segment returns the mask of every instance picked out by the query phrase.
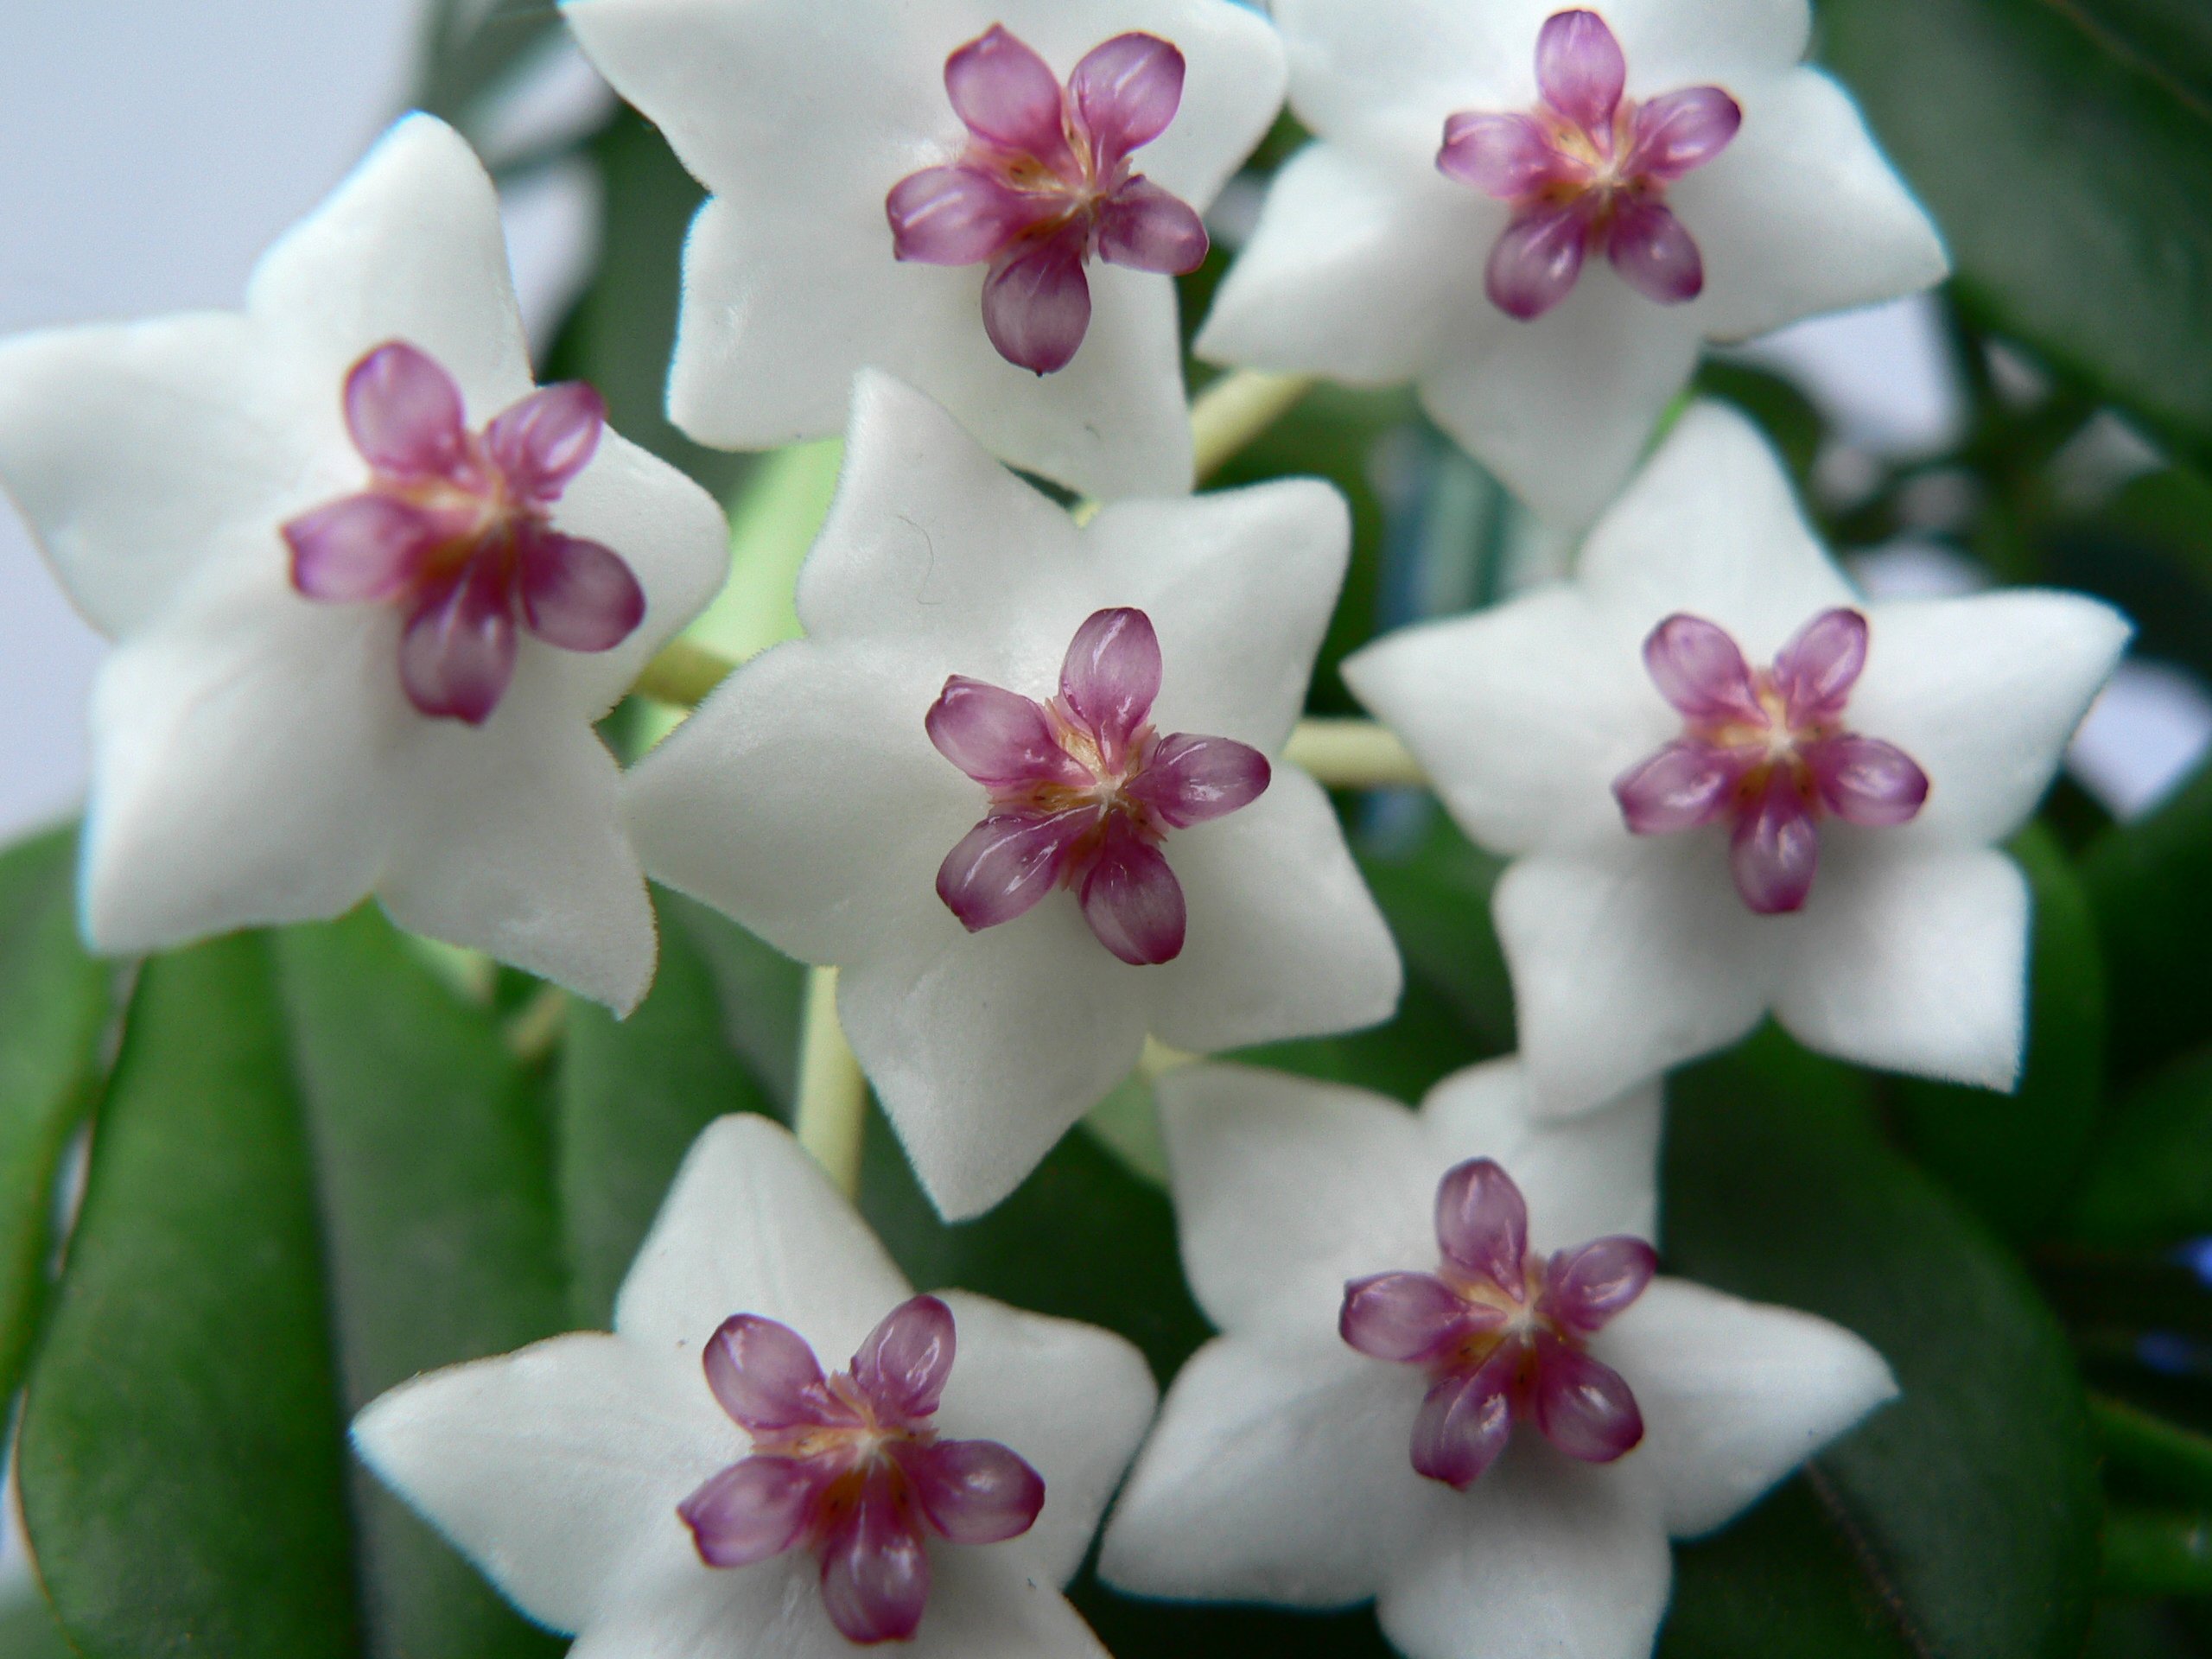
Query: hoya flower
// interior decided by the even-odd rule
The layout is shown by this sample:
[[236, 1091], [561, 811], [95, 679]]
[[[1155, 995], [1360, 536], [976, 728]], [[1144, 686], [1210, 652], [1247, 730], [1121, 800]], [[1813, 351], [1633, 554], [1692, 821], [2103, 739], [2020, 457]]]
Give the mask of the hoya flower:
[[1802, 61], [1810, 22], [1808, 0], [1623, 0], [1571, 10], [1546, 0], [1278, 0], [1273, 12], [1290, 49], [1293, 106], [1318, 137], [1274, 181], [1255, 237], [1224, 283], [1198, 345], [1214, 360], [1378, 385], [1414, 381], [1435, 420], [1546, 516], [1569, 528], [1588, 524], [1618, 493], [1707, 341], [1741, 340], [1808, 315], [1906, 295], [1941, 281], [1948, 266], [1936, 232], [1883, 159], [1846, 92]]
[[639, 1659], [779, 1659], [897, 1641], [919, 1659], [1103, 1659], [1103, 1649], [1061, 1594], [1154, 1409], [1156, 1391], [1142, 1356], [1117, 1335], [957, 1292], [917, 1297], [859, 1217], [785, 1130], [760, 1116], [729, 1116], [708, 1128], [690, 1153], [617, 1299], [613, 1333], [579, 1332], [417, 1378], [378, 1398], [355, 1421], [353, 1441], [365, 1461], [538, 1624], [580, 1637], [575, 1650]]
[[1094, 497], [1185, 493], [1193, 470], [1172, 274], [1193, 270], [1207, 251], [1200, 216], [1267, 130], [1281, 105], [1286, 75], [1281, 45], [1264, 19], [1228, 0], [566, 0], [563, 11], [596, 66], [664, 132], [687, 166], [714, 194], [691, 231], [669, 407], [677, 425], [706, 443], [755, 449], [839, 431], [856, 370], [884, 368], [942, 403], [995, 454]]
[[683, 476], [605, 429], [599, 397], [585, 386], [533, 387], [491, 181], [459, 136], [427, 116], [397, 125], [333, 197], [266, 255], [241, 312], [58, 331], [0, 343], [0, 474], [78, 608], [117, 645], [96, 685], [82, 914], [94, 944], [118, 953], [154, 950], [240, 926], [334, 916], [373, 892], [403, 926], [509, 960], [620, 1008], [635, 1003], [651, 977], [656, 946], [643, 878], [620, 821], [619, 769], [592, 730], [652, 653], [709, 600], [726, 571], [725, 529], [716, 505]]
[[1405, 738], [1470, 836], [1516, 860], [1497, 886], [1493, 912], [1513, 976], [1521, 1050], [1543, 1109], [1573, 1111], [1746, 1033], [1769, 1012], [1806, 1044], [1871, 1065], [2006, 1089], [2017, 1083], [2024, 1044], [2030, 898], [2019, 869], [1995, 847], [2031, 816], [2073, 731], [2126, 645], [2128, 624], [2107, 607], [2077, 595], [2024, 589], [1956, 600], [1864, 602], [1812, 537], [1771, 450], [1743, 418], [1712, 404], [1694, 407], [1584, 546], [1578, 577], [1488, 612], [1408, 631], [1366, 648], [1346, 668], [1357, 695]]
[[1185, 1268], [1203, 1308], [1222, 1332], [1181, 1370], [1107, 1529], [1099, 1569], [1109, 1583], [1137, 1594], [1329, 1608], [1374, 1599], [1384, 1634], [1413, 1659], [1482, 1654], [1645, 1659], [1669, 1595], [1669, 1539], [1712, 1532], [1897, 1392], [1888, 1365], [1866, 1342], [1828, 1322], [1652, 1274], [1660, 1099], [1649, 1087], [1572, 1121], [1533, 1116], [1519, 1063], [1504, 1059], [1447, 1077], [1417, 1113], [1368, 1092], [1233, 1066], [1192, 1067], [1165, 1078], [1160, 1092]]
[[1147, 1035], [1200, 1052], [1372, 1024], [1388, 1016], [1401, 988], [1399, 958], [1320, 788], [1296, 769], [1272, 764], [1294, 725], [1347, 560], [1348, 515], [1333, 490], [1302, 480], [1193, 499], [1120, 502], [1080, 530], [1058, 506], [997, 465], [940, 408], [887, 377], [861, 378], [839, 498], [798, 582], [798, 611], [808, 635], [749, 662], [632, 774], [632, 827], [650, 870], [805, 961], [839, 967], [839, 1008], [853, 1046], [931, 1195], [948, 1216], [977, 1214], [1011, 1191], [1067, 1128], [1129, 1072]]

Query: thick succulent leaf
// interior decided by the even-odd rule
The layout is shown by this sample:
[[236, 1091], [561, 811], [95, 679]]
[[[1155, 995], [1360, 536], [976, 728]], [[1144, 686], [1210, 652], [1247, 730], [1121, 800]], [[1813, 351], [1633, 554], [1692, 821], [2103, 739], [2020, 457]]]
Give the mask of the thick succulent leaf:
[[2102, 1128], [2072, 1211], [2070, 1231], [2082, 1243], [2106, 1249], [2167, 1248], [2212, 1233], [2212, 1050], [2195, 1053], [2132, 1090], [2115, 1104]]
[[2107, 830], [2089, 849], [2080, 866], [2102, 944], [2107, 973], [2110, 1065], [2116, 1077], [2138, 1077], [2212, 1038], [2212, 1001], [2203, 988], [2212, 979], [2212, 770], [2208, 770], [2148, 817]]
[[0, 1602], [0, 1659], [70, 1659], [75, 1652], [60, 1630], [52, 1609], [33, 1583], [23, 1585]]

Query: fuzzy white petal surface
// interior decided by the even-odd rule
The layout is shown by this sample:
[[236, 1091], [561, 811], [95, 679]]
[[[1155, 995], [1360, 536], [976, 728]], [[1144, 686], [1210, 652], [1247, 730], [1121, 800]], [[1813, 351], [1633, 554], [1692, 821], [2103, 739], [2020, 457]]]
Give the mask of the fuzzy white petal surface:
[[[1507, 1057], [1456, 1071], [1435, 1085], [1421, 1105], [1421, 1121], [1433, 1149], [1432, 1188], [1451, 1166], [1480, 1155], [1496, 1160], [1518, 1185], [1529, 1208], [1532, 1247], [1540, 1249], [1570, 1248], [1602, 1236], [1627, 1234], [1649, 1240], [1656, 1237], [1658, 1200], [1656, 1184], [1662, 1109], [1662, 1092], [1656, 1084], [1635, 1089], [1590, 1112], [1567, 1118], [1548, 1118], [1537, 1113], [1525, 1064], [1516, 1057]], [[1422, 1266], [1412, 1262], [1383, 1266]]]

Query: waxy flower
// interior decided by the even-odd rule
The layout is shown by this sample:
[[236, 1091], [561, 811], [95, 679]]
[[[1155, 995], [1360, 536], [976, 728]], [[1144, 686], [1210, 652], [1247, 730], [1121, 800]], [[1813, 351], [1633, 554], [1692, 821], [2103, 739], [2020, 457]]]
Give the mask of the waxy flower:
[[1447, 1077], [1417, 1113], [1369, 1093], [1235, 1066], [1190, 1067], [1163, 1080], [1160, 1096], [1185, 1268], [1203, 1309], [1223, 1332], [1181, 1370], [1107, 1529], [1099, 1571], [1116, 1587], [1153, 1596], [1338, 1608], [1374, 1599], [1385, 1636], [1414, 1659], [1497, 1653], [1568, 1659], [1645, 1659], [1666, 1605], [1672, 1568], [1668, 1540], [1714, 1530], [1897, 1391], [1887, 1365], [1863, 1340], [1823, 1320], [1651, 1274], [1660, 1101], [1650, 1088], [1566, 1122], [1534, 1118], [1519, 1065], [1506, 1059]]
[[1265, 21], [1230, 0], [565, 0], [564, 13], [597, 67], [664, 132], [689, 168], [715, 194], [692, 230], [669, 406], [676, 423], [703, 442], [749, 449], [831, 435], [841, 428], [855, 372], [878, 366], [938, 400], [1004, 460], [1095, 496], [1165, 495], [1189, 489], [1192, 466], [1172, 273], [1194, 269], [1207, 250], [1199, 217], [1266, 131], [1280, 107], [1286, 75], [1281, 43]]
[[941, 409], [885, 376], [861, 377], [838, 502], [801, 575], [797, 607], [808, 635], [748, 663], [632, 776], [632, 827], [651, 871], [806, 961], [839, 966], [839, 1007], [854, 1047], [931, 1193], [948, 1216], [976, 1214], [1010, 1192], [1076, 1119], [1129, 1072], [1147, 1035], [1198, 1052], [1357, 1027], [1388, 1017], [1401, 986], [1398, 957], [1321, 789], [1294, 768], [1269, 766], [1294, 725], [1347, 560], [1346, 509], [1325, 485], [1296, 480], [1193, 500], [1122, 502], [1080, 531], [1059, 507], [992, 461]]
[[1488, 612], [1408, 631], [1365, 649], [1345, 670], [1358, 696], [1404, 736], [1471, 836], [1516, 859], [1494, 894], [1494, 914], [1513, 976], [1521, 1048], [1541, 1109], [1571, 1111], [1747, 1033], [1769, 1011], [1804, 1043], [1864, 1064], [2005, 1089], [2016, 1084], [2023, 1052], [2029, 897], [2020, 870], [1994, 847], [2031, 816], [2074, 729], [2126, 647], [2128, 625], [2103, 604], [2046, 590], [1881, 605], [1862, 602], [1810, 534], [1772, 451], [1740, 416], [1695, 407], [1585, 545], [1578, 578]]
[[583, 386], [533, 388], [492, 183], [459, 136], [427, 117], [398, 124], [334, 197], [271, 251], [255, 274], [245, 312], [53, 332], [0, 344], [0, 474], [79, 609], [118, 645], [97, 683], [82, 912], [92, 943], [114, 952], [148, 950], [241, 926], [334, 916], [373, 892], [403, 926], [499, 957], [625, 1009], [643, 995], [655, 958], [652, 913], [620, 820], [618, 768], [592, 729], [653, 652], [709, 601], [726, 573], [725, 525], [713, 500], [673, 470], [604, 429], [599, 397]]
[[1224, 283], [1198, 345], [1214, 360], [1376, 385], [1414, 381], [1437, 423], [1546, 516], [1569, 528], [1586, 524], [1614, 498], [1707, 340], [1740, 340], [1810, 315], [1891, 298], [1934, 284], [1948, 268], [1936, 232], [1879, 155], [1850, 99], [1827, 75], [1801, 64], [1810, 21], [1807, 0], [1620, 0], [1584, 10], [1521, 0], [1277, 0], [1273, 13], [1290, 49], [1293, 106], [1320, 140], [1291, 161], [1274, 184], [1256, 234]]
[[958, 1292], [917, 1297], [852, 1209], [785, 1131], [762, 1117], [731, 1116], [710, 1127], [694, 1147], [619, 1295], [613, 1333], [580, 1332], [415, 1379], [371, 1403], [353, 1430], [362, 1459], [538, 1624], [579, 1637], [578, 1650], [645, 1659], [833, 1654], [852, 1644], [902, 1642], [920, 1659], [1103, 1659], [1104, 1649], [1058, 1592], [1079, 1567], [1104, 1505], [1153, 1413], [1156, 1390], [1141, 1355], [1118, 1336]]

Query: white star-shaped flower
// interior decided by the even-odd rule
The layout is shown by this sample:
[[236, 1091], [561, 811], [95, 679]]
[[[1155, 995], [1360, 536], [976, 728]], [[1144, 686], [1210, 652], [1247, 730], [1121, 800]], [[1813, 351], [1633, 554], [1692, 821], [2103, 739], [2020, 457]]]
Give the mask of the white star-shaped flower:
[[586, 386], [534, 388], [491, 181], [460, 137], [427, 116], [399, 124], [334, 195], [265, 256], [243, 311], [42, 333], [0, 344], [0, 474], [78, 608], [117, 645], [96, 685], [82, 914], [96, 947], [143, 952], [238, 927], [336, 916], [373, 892], [404, 927], [506, 959], [624, 1010], [644, 995], [656, 956], [652, 909], [620, 818], [619, 769], [592, 729], [657, 649], [703, 607], [727, 573], [726, 529], [718, 506], [680, 474], [603, 429], [603, 405]]
[[1103, 1659], [1104, 1649], [1059, 1592], [1080, 1566], [1104, 1505], [1151, 1417], [1157, 1392], [1142, 1356], [1118, 1335], [958, 1292], [918, 1298], [858, 1217], [785, 1129], [759, 1116], [729, 1116], [708, 1128], [693, 1148], [617, 1300], [613, 1334], [579, 1332], [415, 1379], [373, 1402], [354, 1423], [353, 1441], [363, 1459], [539, 1624], [576, 1635], [578, 1659], [835, 1659], [856, 1643], [898, 1639], [916, 1659]]
[[1474, 839], [1516, 860], [1497, 887], [1493, 912], [1513, 976], [1522, 1052], [1544, 1110], [1575, 1110], [1749, 1033], [1769, 1011], [1804, 1043], [1862, 1064], [2009, 1090], [2017, 1082], [2024, 1041], [2030, 895], [2018, 866], [1994, 847], [2032, 815], [2075, 728], [2126, 646], [2129, 625], [2103, 603], [2038, 589], [1926, 601], [1866, 604], [1814, 538], [1771, 449], [1743, 417], [1711, 404], [1694, 407], [1584, 546], [1578, 577], [1487, 612], [1406, 631], [1366, 648], [1346, 666], [1347, 681], [1427, 766], [1449, 810]]
[[1743, 340], [1805, 316], [1913, 293], [1943, 278], [1948, 264], [1936, 231], [1881, 156], [1847, 95], [1822, 72], [1801, 65], [1810, 23], [1808, 0], [1618, 0], [1571, 11], [1549, 0], [1278, 0], [1273, 10], [1291, 54], [1291, 105], [1321, 140], [1292, 160], [1274, 184], [1257, 232], [1223, 287], [1198, 346], [1213, 360], [1377, 385], [1414, 381], [1436, 422], [1547, 517], [1568, 528], [1588, 524], [1617, 493], [1706, 342]]
[[1195, 268], [1207, 245], [1198, 218], [1265, 133], [1281, 105], [1286, 73], [1281, 42], [1262, 18], [1228, 0], [566, 0], [564, 13], [596, 66], [659, 127], [712, 196], [691, 232], [669, 408], [677, 425], [707, 444], [753, 449], [833, 435], [841, 428], [856, 370], [887, 369], [944, 404], [996, 454], [1098, 498], [1184, 493], [1193, 466], [1172, 273]]
[[1107, 1529], [1099, 1570], [1109, 1584], [1140, 1594], [1337, 1608], [1375, 1599], [1384, 1634], [1412, 1659], [1645, 1659], [1667, 1603], [1671, 1571], [1668, 1540], [1714, 1530], [1897, 1390], [1887, 1364], [1857, 1336], [1819, 1319], [1651, 1274], [1660, 1099], [1649, 1088], [1571, 1122], [1532, 1119], [1518, 1063], [1509, 1058], [1447, 1077], [1417, 1113], [1368, 1092], [1232, 1066], [1193, 1067], [1163, 1080], [1160, 1093], [1184, 1263], [1200, 1304], [1222, 1332], [1180, 1372]]
[[1128, 1073], [1147, 1034], [1202, 1052], [1376, 1023], [1395, 1006], [1402, 971], [1393, 940], [1357, 873], [1324, 791], [1300, 771], [1270, 765], [1293, 730], [1346, 564], [1350, 522], [1340, 496], [1302, 480], [1193, 499], [1120, 502], [1079, 531], [1063, 510], [999, 466], [938, 406], [885, 376], [861, 377], [837, 503], [800, 576], [797, 607], [808, 635], [749, 662], [631, 776], [632, 832], [655, 877], [720, 908], [794, 957], [840, 968], [839, 1006], [850, 1040], [927, 1188], [948, 1217], [977, 1214], [1011, 1191], [1069, 1127]]

